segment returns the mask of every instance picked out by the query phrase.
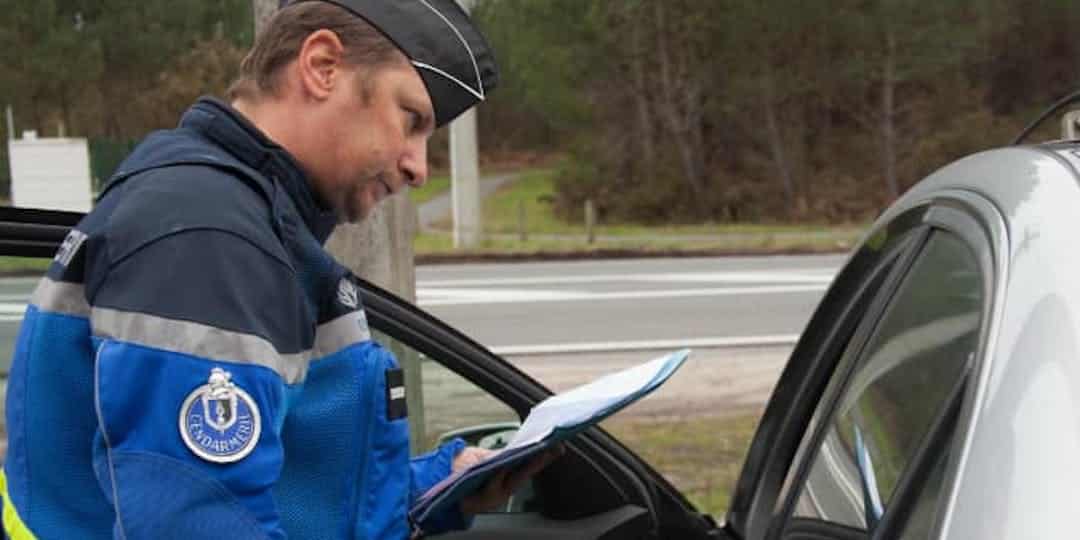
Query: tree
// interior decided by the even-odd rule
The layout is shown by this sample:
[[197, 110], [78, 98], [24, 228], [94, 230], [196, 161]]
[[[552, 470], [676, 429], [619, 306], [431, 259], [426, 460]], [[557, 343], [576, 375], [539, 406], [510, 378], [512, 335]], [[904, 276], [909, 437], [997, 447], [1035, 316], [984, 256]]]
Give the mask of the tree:
[[977, 28], [967, 19], [971, 13], [971, 3], [964, 0], [929, 4], [915, 0], [882, 0], [870, 3], [852, 0], [833, 4], [837, 21], [842, 21], [842, 31], [847, 42], [845, 62], [848, 84], [862, 99], [851, 100], [850, 113], [865, 129], [873, 133], [879, 147], [882, 178], [888, 199], [895, 199], [902, 192], [897, 164], [926, 126], [918, 126], [906, 121], [917, 101], [911, 97], [920, 92], [934, 93], [940, 79], [960, 70], [976, 49]]

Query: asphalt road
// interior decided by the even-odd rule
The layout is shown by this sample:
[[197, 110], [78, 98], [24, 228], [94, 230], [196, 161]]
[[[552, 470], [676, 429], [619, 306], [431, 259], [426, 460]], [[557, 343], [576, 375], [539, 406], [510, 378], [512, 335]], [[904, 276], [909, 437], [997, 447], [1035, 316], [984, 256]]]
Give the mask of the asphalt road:
[[[631, 408], [623, 417], [665, 418], [671, 421], [704, 414], [728, 415], [757, 410], [763, 405], [794, 343], [843, 258], [838, 256], [803, 256], [795, 257], [745, 257], [426, 266], [417, 269], [419, 305], [507, 357], [513, 363], [554, 390], [561, 391], [656, 356], [659, 350], [694, 347], [693, 359], [666, 385], [667, 389]], [[23, 311], [37, 280], [33, 278], [0, 278], [0, 374], [6, 374]], [[443, 386], [453, 391], [454, 415], [440, 425], [436, 408], [428, 413], [432, 434], [469, 424], [493, 421], [486, 416], [465, 416], [467, 396], [474, 395], [477, 414], [489, 415], [494, 410], [488, 397], [448, 375], [453, 384], [433, 385], [426, 379], [439, 378], [441, 370], [424, 369], [430, 403], [440, 402], [437, 390]], [[6, 446], [0, 436], [0, 457]], [[7, 387], [0, 379], [0, 395]]]
[[[843, 258], [839, 256], [788, 256], [780, 257], [741, 257], [421, 266], [417, 269], [419, 305], [481, 342], [507, 356], [575, 354], [670, 349], [686, 346], [713, 348], [733, 345], [784, 346], [794, 343]], [[37, 280], [31, 278], [3, 278], [0, 287], [0, 369], [6, 368], [23, 310]]]
[[438, 265], [417, 268], [418, 304], [498, 352], [509, 355], [574, 353], [676, 348], [683, 346], [711, 347], [735, 345], [778, 345], [794, 343], [843, 260], [843, 256], [732, 257], [684, 259], [658, 259], [500, 264]]

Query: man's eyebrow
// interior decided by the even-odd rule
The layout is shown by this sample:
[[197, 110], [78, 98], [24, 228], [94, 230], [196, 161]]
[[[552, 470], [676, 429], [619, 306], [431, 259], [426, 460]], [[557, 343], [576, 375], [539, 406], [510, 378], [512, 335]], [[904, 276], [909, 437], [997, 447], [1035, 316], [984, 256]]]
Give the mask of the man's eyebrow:
[[426, 128], [433, 127], [435, 122], [433, 106], [428, 101], [414, 95], [406, 94], [404, 100], [405, 104], [420, 116], [421, 122], [421, 127]]

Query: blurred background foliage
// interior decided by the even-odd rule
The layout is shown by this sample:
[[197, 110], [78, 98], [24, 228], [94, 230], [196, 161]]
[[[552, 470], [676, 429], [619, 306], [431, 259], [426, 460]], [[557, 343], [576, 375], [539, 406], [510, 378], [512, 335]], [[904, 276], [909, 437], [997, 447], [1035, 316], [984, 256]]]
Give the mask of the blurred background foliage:
[[[765, 221], [857, 222], [871, 217], [921, 177], [963, 154], [1007, 143], [1037, 112], [1080, 85], [1080, 41], [1072, 39], [1080, 19], [1080, 3], [1069, 0], [953, 0], [938, 3], [913, 0], [831, 0], [823, 3], [792, 0], [488, 0], [477, 13], [500, 57], [505, 84], [480, 111], [485, 144], [520, 150], [546, 147], [564, 156], [559, 167], [556, 207], [565, 217], [579, 218], [584, 198], [595, 200], [603, 221], [672, 222], [732, 222]], [[1055, 138], [1058, 126], [1050, 121], [1040, 135]]]
[[[1072, 38], [1080, 23], [1080, 4], [1069, 0], [953, 0], [938, 3], [912, 0], [737, 0], [482, 0], [474, 12], [495, 48], [502, 70], [500, 89], [480, 109], [481, 146], [486, 163], [546, 162], [557, 169], [555, 208], [565, 218], [579, 221], [584, 199], [594, 199], [602, 221], [649, 223], [805, 222], [864, 222], [925, 174], [966, 153], [1005, 144], [1041, 109], [1080, 85], [1080, 41]], [[172, 126], [182, 110], [201, 94], [222, 94], [252, 37], [250, 0], [0, 0], [6, 20], [0, 29], [0, 104], [14, 107], [16, 132], [87, 137], [110, 155], [95, 159], [95, 173], [111, 170], [112, 155], [154, 129]], [[446, 166], [445, 133], [438, 133], [431, 145], [433, 164]], [[1039, 135], [1052, 139], [1058, 128], [1052, 121]], [[0, 183], [9, 171], [0, 166]]]

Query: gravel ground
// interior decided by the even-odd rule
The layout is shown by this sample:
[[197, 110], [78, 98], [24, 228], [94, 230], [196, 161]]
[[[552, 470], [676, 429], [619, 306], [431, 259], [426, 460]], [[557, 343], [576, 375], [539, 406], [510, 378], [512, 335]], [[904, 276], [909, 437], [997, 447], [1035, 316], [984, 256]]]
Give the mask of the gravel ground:
[[[691, 415], [731, 415], [761, 408], [766, 402], [791, 350], [789, 346], [763, 348], [695, 349], [685, 364], [671, 379], [652, 394], [617, 415], [660, 417], [679, 417]], [[564, 391], [604, 375], [658, 357], [661, 353], [651, 351], [639, 353], [616, 353], [517, 357], [508, 360], [556, 392]]]

